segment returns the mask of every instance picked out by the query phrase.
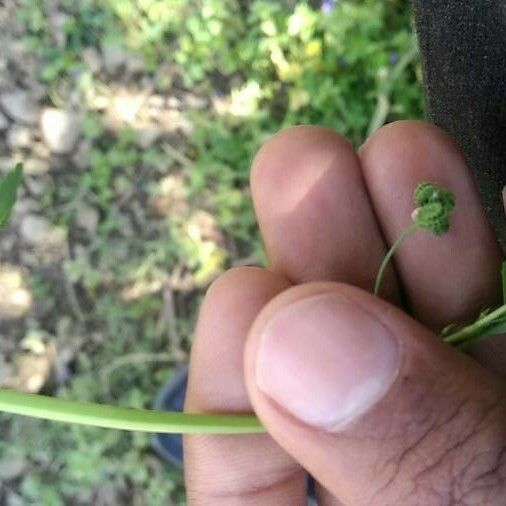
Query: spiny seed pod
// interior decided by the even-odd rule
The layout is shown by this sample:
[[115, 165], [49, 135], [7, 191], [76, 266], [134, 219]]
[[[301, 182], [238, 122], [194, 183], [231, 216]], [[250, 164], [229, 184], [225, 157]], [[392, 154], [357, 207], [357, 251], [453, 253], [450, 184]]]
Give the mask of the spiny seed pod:
[[425, 182], [418, 184], [414, 192], [414, 199], [417, 207], [422, 207], [427, 204], [439, 202], [444, 207], [447, 212], [449, 212], [454, 209], [455, 203], [453, 193], [434, 184], [429, 182]]
[[429, 231], [438, 236], [445, 234], [449, 229], [449, 217], [455, 205], [454, 197], [451, 191], [441, 188], [434, 184], [429, 182], [419, 183], [415, 189], [413, 196], [417, 206], [412, 215], [413, 223], [403, 230], [388, 252], [380, 266], [376, 279], [374, 287], [374, 294], [378, 296], [381, 283], [387, 266], [390, 260], [398, 248], [406, 239], [419, 230]]
[[449, 220], [448, 211], [442, 203], [438, 202], [432, 202], [419, 207], [413, 217], [415, 222], [421, 230], [429, 231], [438, 236], [445, 234], [449, 228]]
[[455, 199], [453, 193], [447, 190], [440, 189], [439, 201], [443, 206], [448, 213], [449, 213], [454, 209], [455, 205]]
[[430, 202], [435, 195], [437, 191], [435, 185], [429, 182], [423, 182], [418, 184], [414, 192], [414, 199], [417, 207], [420, 207]]

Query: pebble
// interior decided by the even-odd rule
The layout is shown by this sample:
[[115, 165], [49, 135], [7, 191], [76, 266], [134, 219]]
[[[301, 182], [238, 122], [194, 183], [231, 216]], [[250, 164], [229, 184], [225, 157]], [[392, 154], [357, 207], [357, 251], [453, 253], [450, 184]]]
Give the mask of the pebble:
[[108, 44], [104, 44], [102, 47], [103, 64], [106, 71], [109, 75], [114, 75], [120, 71], [126, 64], [129, 56], [121, 46], [117, 44], [112, 43]]
[[97, 74], [101, 71], [102, 67], [102, 59], [100, 54], [95, 47], [91, 46], [92, 47], [87, 47], [82, 50], [81, 54], [84, 61], [86, 65], [93, 75]]
[[150, 147], [160, 138], [163, 133], [161, 129], [154, 127], [145, 127], [147, 128], [140, 129], [137, 133], [136, 144], [142, 149], [146, 149]]
[[48, 173], [51, 167], [49, 161], [47, 160], [36, 158], [27, 158], [23, 163], [24, 168], [24, 172], [28, 175], [38, 175]]
[[0, 461], [0, 480], [8, 482], [16, 479], [20, 477], [25, 471], [28, 466], [28, 463], [25, 457], [19, 454], [13, 454], [7, 455]]
[[49, 149], [43, 142], [39, 141], [35, 142], [31, 145], [31, 152], [34, 157], [45, 159], [50, 157], [51, 154]]
[[134, 123], [139, 112], [143, 106], [145, 101], [145, 96], [141, 93], [133, 94], [125, 92], [120, 92], [112, 100], [112, 111], [116, 119], [122, 122], [130, 123]]
[[45, 177], [24, 177], [24, 183], [32, 195], [39, 197], [44, 195], [47, 191], [49, 185], [50, 179]]
[[50, 232], [51, 226], [50, 222], [46, 219], [40, 216], [34, 215], [26, 215], [21, 222], [20, 231], [22, 239], [26, 242], [33, 245], [43, 244], [46, 240], [47, 236]]
[[92, 148], [92, 142], [88, 139], [83, 139], [79, 144], [72, 157], [72, 162], [77, 169], [84, 170], [89, 167]]
[[0, 131], [4, 131], [8, 128], [10, 123], [9, 122], [7, 117], [0, 111]]
[[30, 128], [23, 126], [15, 125], [8, 131], [6, 140], [8, 147], [12, 150], [25, 149], [30, 147], [32, 140], [32, 133]]
[[16, 202], [14, 209], [17, 216], [22, 216], [29, 213], [33, 213], [38, 211], [40, 206], [37, 200], [30, 198], [19, 198]]
[[207, 107], [208, 103], [207, 99], [203, 97], [201, 97], [191, 93], [187, 93], [184, 97], [184, 101], [187, 107], [191, 109], [203, 109]]
[[91, 206], [83, 204], [77, 209], [76, 218], [76, 223], [79, 227], [83, 229], [90, 235], [94, 234], [97, 228], [99, 220], [99, 213], [97, 209]]
[[29, 94], [34, 101], [39, 101], [43, 100], [46, 96], [48, 91], [46, 86], [42, 83], [36, 80], [31, 80], [27, 85], [29, 92]]
[[19, 123], [32, 126], [37, 124], [39, 117], [39, 110], [38, 106], [25, 90], [17, 89], [16, 90], [0, 94], [0, 106], [8, 117]]
[[21, 220], [19, 229], [21, 240], [32, 248], [24, 248], [24, 252], [31, 254], [28, 256], [23, 256], [23, 261], [26, 261], [26, 265], [50, 265], [60, 261], [66, 256], [68, 249], [65, 232], [62, 228], [53, 225], [45, 218], [39, 215], [33, 214], [27, 214]]
[[178, 98], [174, 96], [171, 96], [167, 98], [167, 107], [171, 109], [177, 109], [181, 108], [181, 100]]
[[24, 498], [11, 490], [7, 492], [6, 505], [7, 506], [24, 506], [26, 503]]
[[133, 55], [128, 55], [126, 62], [126, 67], [127, 71], [130, 76], [134, 76], [140, 74], [144, 71], [144, 58], [140, 55], [135, 54]]
[[42, 136], [46, 144], [53, 153], [62, 155], [70, 153], [76, 145], [81, 133], [80, 121], [79, 116], [75, 113], [61, 109], [46, 108], [41, 115], [41, 128]]
[[150, 96], [147, 100], [148, 107], [159, 109], [161, 109], [165, 107], [166, 101], [165, 97], [161, 95], [157, 94], [155, 94]]
[[[7, 264], [0, 264], [0, 320], [21, 318], [26, 315], [31, 306], [32, 300], [32, 295], [25, 285], [23, 277], [23, 273], [18, 266]], [[2, 384], [6, 379], [4, 377]]]

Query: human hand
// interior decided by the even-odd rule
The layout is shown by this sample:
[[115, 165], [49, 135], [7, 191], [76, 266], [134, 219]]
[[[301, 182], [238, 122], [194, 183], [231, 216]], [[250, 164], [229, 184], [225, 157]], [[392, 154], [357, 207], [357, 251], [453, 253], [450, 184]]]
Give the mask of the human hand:
[[[471, 358], [443, 343], [436, 334], [445, 324], [473, 320], [480, 310], [500, 302], [500, 267], [502, 253], [487, 222], [472, 176], [454, 143], [441, 130], [421, 122], [408, 121], [382, 127], [357, 153], [337, 134], [319, 127], [298, 127], [281, 132], [263, 146], [253, 164], [251, 182], [253, 198], [271, 269], [238, 268], [225, 273], [210, 287], [199, 316], [191, 360], [185, 411], [195, 412], [256, 413], [269, 435], [229, 436], [184, 436], [187, 493], [189, 505], [305, 505], [307, 471], [316, 478], [319, 505], [389, 505], [506, 505], [506, 389], [499, 373], [506, 371], [506, 346], [499, 337], [483, 343]], [[439, 239], [425, 232], [414, 235], [400, 249], [381, 287], [385, 301], [370, 295], [376, 274], [387, 248], [411, 219], [413, 188], [421, 181], [433, 181], [454, 191], [456, 202], [449, 233]], [[410, 317], [399, 308], [409, 308]]]

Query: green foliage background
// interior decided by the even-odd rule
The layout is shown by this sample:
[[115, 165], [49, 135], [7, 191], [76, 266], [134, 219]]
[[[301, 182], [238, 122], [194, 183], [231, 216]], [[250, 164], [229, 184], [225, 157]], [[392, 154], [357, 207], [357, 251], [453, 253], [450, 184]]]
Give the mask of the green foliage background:
[[[85, 314], [73, 321], [89, 338], [74, 360], [72, 379], [52, 393], [63, 397], [148, 407], [157, 390], [173, 370], [181, 355], [188, 356], [194, 317], [208, 280], [239, 258], [252, 257], [262, 262], [263, 256], [248, 191], [248, 172], [253, 155], [266, 139], [281, 128], [300, 123], [324, 124], [344, 134], [358, 147], [371, 131], [387, 121], [422, 117], [420, 71], [407, 0], [340, 0], [326, 13], [317, 2], [249, 0], [60, 0], [67, 15], [64, 46], [54, 43], [42, 0], [24, 0], [17, 14], [26, 29], [26, 45], [41, 58], [40, 78], [51, 88], [89, 89], [98, 84], [86, 69], [81, 54], [84, 48], [114, 42], [142, 56], [143, 73], [153, 78], [158, 92], [170, 94], [173, 89], [191, 90], [211, 102], [223, 100], [229, 105], [224, 113], [212, 107], [186, 111], [193, 130], [178, 148], [189, 162], [185, 169], [185, 189], [192, 207], [212, 213], [226, 239], [226, 247], [209, 247], [185, 233], [188, 223], [182, 217], [168, 216], [152, 234], [137, 241], [121, 236], [123, 208], [117, 193], [134, 189], [146, 201], [168, 169], [164, 163], [167, 154], [156, 145], [145, 151], [137, 146], [135, 129], [107, 132], [100, 117], [91, 111], [85, 116], [84, 133], [94, 145], [88, 171], [62, 174], [42, 201], [45, 211], [52, 221], [67, 229], [71, 237], [77, 198], [91, 203], [100, 210], [100, 224], [84, 250], [67, 261], [64, 269], [86, 298]], [[78, 427], [67, 427], [25, 419], [2, 417], [4, 427], [0, 450], [3, 455], [22, 454], [30, 460], [31, 466], [18, 485], [24, 504], [92, 504], [98, 491], [115, 486], [122, 504], [185, 504], [181, 471], [161, 463], [152, 455], [148, 436]], [[127, 303], [117, 293], [129, 283], [153, 281], [181, 265], [190, 273], [198, 288], [179, 296], [180, 308], [176, 325], [179, 342], [168, 343], [161, 339], [156, 323], [163, 303], [158, 292]], [[135, 353], [170, 355], [166, 365], [147, 360], [114, 370], [104, 378], [101, 374], [113, 361]], [[50, 281], [33, 277], [32, 290], [42, 296], [56, 290]]]

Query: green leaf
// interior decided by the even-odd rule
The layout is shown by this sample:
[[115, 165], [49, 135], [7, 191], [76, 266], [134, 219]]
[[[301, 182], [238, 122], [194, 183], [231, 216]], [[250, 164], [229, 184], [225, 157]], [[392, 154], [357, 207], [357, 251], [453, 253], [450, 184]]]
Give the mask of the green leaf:
[[502, 284], [503, 300], [503, 304], [506, 304], [506, 262], [505, 260], [502, 264], [501, 273]]
[[22, 174], [23, 168], [21, 163], [18, 163], [15, 168], [0, 179], [0, 227], [3, 227], [7, 222], [10, 216], [10, 214], [16, 200], [17, 190], [22, 180]]

